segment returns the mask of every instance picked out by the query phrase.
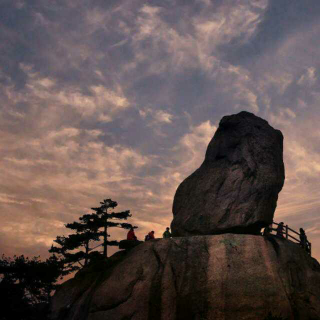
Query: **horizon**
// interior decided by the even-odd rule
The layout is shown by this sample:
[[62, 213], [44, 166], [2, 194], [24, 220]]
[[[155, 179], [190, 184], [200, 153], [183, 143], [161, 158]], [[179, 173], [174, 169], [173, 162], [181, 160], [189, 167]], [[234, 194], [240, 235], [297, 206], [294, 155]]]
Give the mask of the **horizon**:
[[[127, 221], [139, 227], [135, 232], [140, 240], [153, 229], [158, 239], [171, 223], [173, 197], [179, 184], [200, 166], [204, 159], [206, 149], [223, 116], [248, 111], [268, 121], [271, 126], [282, 131], [284, 138], [285, 183], [279, 197], [274, 219], [296, 230], [303, 227], [312, 246], [312, 256], [320, 262], [320, 130], [318, 125], [320, 118], [320, 49], [317, 44], [320, 27], [320, 2], [304, 3], [297, 0], [262, 0], [240, 1], [235, 6], [231, 1], [211, 0], [177, 1], [98, 0], [94, 2], [81, 1], [20, 1], [3, 1], [0, 7], [0, 56], [1, 60], [0, 77], [1, 184], [0, 189], [0, 233], [1, 253], [10, 256], [17, 255], [49, 257], [48, 251], [56, 236], [69, 234], [63, 224], [74, 222], [106, 197], [118, 202], [117, 211], [130, 210], [132, 215]], [[112, 238], [120, 240], [126, 237], [125, 230], [111, 230]]]

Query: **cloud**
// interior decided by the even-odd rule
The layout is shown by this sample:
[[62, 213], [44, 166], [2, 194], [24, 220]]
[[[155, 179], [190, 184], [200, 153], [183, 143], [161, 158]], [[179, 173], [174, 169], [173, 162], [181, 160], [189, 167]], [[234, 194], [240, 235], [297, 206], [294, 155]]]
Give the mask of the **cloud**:
[[[182, 158], [188, 159], [186, 163], [187, 167], [191, 167], [190, 163], [195, 163], [195, 162], [199, 163], [199, 157], [204, 158], [205, 151], [217, 128], [216, 126], [211, 125], [210, 120], [204, 122], [197, 126], [190, 128], [191, 133], [188, 133], [181, 138], [179, 147], [181, 151], [185, 153], [185, 157]], [[179, 157], [181, 156], [179, 153]]]
[[160, 110], [156, 112], [155, 118], [156, 118], [158, 122], [171, 123], [172, 121], [172, 115], [168, 113], [161, 110]]
[[[131, 63], [129, 68], [136, 68], [140, 63], [148, 64], [148, 71], [153, 74], [165, 72], [171, 70], [179, 71], [184, 68], [195, 68], [199, 67], [205, 72], [209, 74], [222, 67], [220, 59], [218, 57], [218, 47], [241, 35], [244, 42], [251, 37], [258, 25], [261, 17], [262, 8], [265, 7], [265, 1], [257, 1], [252, 4], [254, 5], [242, 4], [235, 6], [228, 3], [224, 6], [215, 7], [210, 4], [211, 10], [205, 8], [197, 15], [189, 16], [189, 11], [182, 11], [180, 19], [188, 22], [181, 26], [173, 25], [168, 17], [170, 12], [161, 7], [145, 5], [140, 9], [137, 19], [137, 27], [132, 37], [135, 54], [135, 61]], [[144, 45], [147, 40], [149, 45]], [[260, 6], [260, 10], [256, 9]]]
[[[116, 198], [120, 190], [126, 190], [130, 193], [132, 198], [142, 196], [141, 192], [134, 187], [133, 180], [140, 170], [148, 165], [149, 159], [133, 150], [119, 146], [110, 147], [106, 146], [98, 140], [101, 133], [96, 130], [92, 131], [85, 131], [73, 128], [66, 128], [52, 132], [42, 139], [25, 140], [21, 142], [27, 146], [24, 150], [11, 148], [3, 151], [8, 155], [1, 161], [3, 168], [0, 172], [2, 179], [0, 202], [2, 210], [6, 212], [5, 216], [11, 218], [2, 222], [1, 227], [2, 234], [11, 239], [11, 234], [15, 229], [15, 236], [21, 239], [25, 246], [34, 245], [49, 246], [58, 232], [67, 232], [60, 227], [63, 222], [70, 222], [78, 216], [85, 213], [90, 205], [95, 206], [94, 199], [101, 200], [107, 193], [109, 197]], [[51, 213], [60, 211], [68, 213], [61, 213], [57, 221], [57, 216]], [[19, 247], [20, 240], [11, 248]], [[20, 158], [16, 158], [19, 151]], [[23, 234], [28, 230], [27, 235]]]
[[307, 69], [305, 74], [303, 74], [297, 82], [300, 85], [311, 86], [316, 83], [317, 79], [315, 74], [315, 70], [316, 71], [314, 67], [311, 67]]
[[[39, 104], [43, 101], [62, 107], [70, 107], [77, 111], [81, 116], [90, 116], [96, 113], [100, 113], [100, 117], [107, 116], [111, 117], [111, 115], [122, 109], [126, 108], [130, 105], [119, 86], [115, 90], [111, 90], [101, 85], [97, 86], [89, 86], [88, 90], [90, 94], [84, 94], [75, 87], [59, 88], [55, 87], [55, 81], [48, 78], [43, 78], [37, 73], [32, 71], [31, 66], [22, 65], [21, 67], [25, 72], [28, 78], [26, 85], [26, 91], [25, 95], [28, 95], [28, 100], [34, 100], [34, 102]], [[16, 100], [15, 103], [17, 103], [25, 100], [24, 96], [20, 94], [20, 100]], [[9, 92], [11, 99], [15, 92]]]
[[173, 115], [168, 112], [161, 110], [154, 110], [151, 108], [147, 108], [143, 109], [140, 109], [139, 112], [140, 116], [144, 119], [148, 118], [147, 117], [152, 119], [152, 122], [149, 124], [151, 125], [165, 123], [170, 124], [168, 123], [172, 123]]
[[[255, 31], [244, 41], [241, 35], [230, 43], [222, 46], [220, 51], [228, 61], [232, 63], [250, 65], [257, 58], [264, 54], [268, 55], [277, 50], [289, 38], [300, 32], [307, 33], [310, 29], [310, 25], [316, 22], [320, 12], [320, 7], [319, 3], [310, 3], [306, 4], [296, 0], [292, 1], [286, 0], [280, 3], [275, 0], [270, 0], [262, 13], [263, 14]], [[290, 52], [291, 58], [293, 56]]]
[[[1, 245], [4, 252], [12, 253], [45, 254], [50, 241], [66, 231], [63, 224], [75, 220], [104, 198], [111, 197], [118, 201], [120, 210], [131, 209], [133, 216], [131, 221], [140, 227], [137, 233], [140, 238], [153, 228], [159, 237], [172, 218], [171, 208], [174, 194], [179, 183], [202, 164], [207, 146], [223, 116], [245, 110], [267, 119], [271, 125], [283, 132], [286, 181], [278, 203], [275, 220], [282, 219], [295, 229], [305, 227], [315, 248], [320, 241], [317, 231], [320, 187], [318, 180], [320, 157], [318, 121], [320, 97], [318, 36], [320, 7], [316, 2], [309, 4], [296, 0], [273, 1], [257, 0], [232, 2], [216, 0], [178, 1], [95, 1], [91, 3], [81, 0], [74, 2], [45, 2], [36, 4], [24, 1], [8, 2], [0, 5], [2, 15], [0, 33], [0, 149], [3, 156], [0, 160], [0, 175]], [[114, 237], [125, 237], [125, 231], [116, 229], [111, 232]]]

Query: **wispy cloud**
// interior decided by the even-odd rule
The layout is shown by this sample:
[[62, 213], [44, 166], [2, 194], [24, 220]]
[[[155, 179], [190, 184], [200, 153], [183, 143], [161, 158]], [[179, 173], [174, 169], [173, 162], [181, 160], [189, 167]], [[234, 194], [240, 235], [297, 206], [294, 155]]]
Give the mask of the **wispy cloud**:
[[[76, 4], [72, 2], [44, 2], [38, 5], [26, 1], [6, 2], [0, 5], [2, 15], [0, 26], [0, 152], [0, 210], [1, 250], [9, 254], [44, 254], [56, 235], [65, 233], [64, 223], [73, 221], [107, 196], [119, 201], [120, 209], [132, 209], [134, 223], [140, 226], [137, 233], [141, 239], [151, 228], [159, 236], [170, 223], [173, 197], [178, 184], [202, 163], [207, 146], [215, 131], [222, 116], [246, 110], [266, 119], [284, 134], [284, 155], [286, 170], [286, 182], [279, 199], [275, 220], [281, 219], [296, 229], [304, 226], [313, 244], [315, 256], [320, 257], [319, 212], [320, 181], [319, 114], [320, 66], [318, 42], [320, 7], [315, 1], [312, 5], [296, 0], [256, 0], [235, 2], [214, 0], [180, 1], [98, 1], [90, 3], [80, 0]], [[113, 237], [124, 237], [123, 230], [113, 230]]]

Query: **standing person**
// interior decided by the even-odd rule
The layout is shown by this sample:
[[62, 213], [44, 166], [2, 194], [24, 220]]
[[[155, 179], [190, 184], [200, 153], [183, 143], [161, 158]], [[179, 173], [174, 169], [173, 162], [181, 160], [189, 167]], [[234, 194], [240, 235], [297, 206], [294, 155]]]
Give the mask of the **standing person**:
[[300, 228], [300, 236], [299, 234], [300, 239], [300, 243], [303, 249], [304, 248], [306, 251], [307, 249], [307, 237], [303, 228]]
[[284, 225], [283, 221], [282, 223], [281, 221], [278, 226], [276, 232], [277, 230], [277, 236], [282, 237], [283, 237]]
[[163, 234], [163, 238], [171, 238], [172, 236], [172, 235], [169, 230], [169, 227], [167, 227], [165, 232]]
[[127, 235], [127, 240], [137, 240], [137, 238], [134, 232], [134, 228], [132, 227], [131, 227]]

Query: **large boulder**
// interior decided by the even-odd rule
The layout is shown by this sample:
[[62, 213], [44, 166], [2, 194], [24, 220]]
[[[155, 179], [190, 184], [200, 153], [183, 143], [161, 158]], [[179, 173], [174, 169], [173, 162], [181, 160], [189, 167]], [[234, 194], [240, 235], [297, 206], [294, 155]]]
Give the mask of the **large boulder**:
[[320, 264], [312, 258], [298, 244], [272, 236], [267, 237], [252, 235], [224, 234], [211, 236], [199, 236], [154, 240], [146, 242], [126, 253], [117, 253], [112, 263], [99, 270], [85, 270], [72, 279], [63, 284], [53, 297], [51, 319], [60, 320], [121, 320], [125, 319], [138, 320], [198, 320], [202, 319], [229, 320], [264, 320], [270, 312], [274, 316], [295, 320], [320, 319]]
[[283, 136], [281, 132], [272, 128], [266, 121], [248, 112], [240, 112], [239, 114], [223, 117], [215, 134], [208, 146], [204, 161], [198, 169], [181, 183], [176, 192], [173, 204], [173, 212], [174, 218], [171, 225], [173, 236], [204, 235], [227, 233], [237, 233], [258, 234], [262, 228], [272, 223], [277, 201], [278, 195], [284, 184], [283, 143]]

